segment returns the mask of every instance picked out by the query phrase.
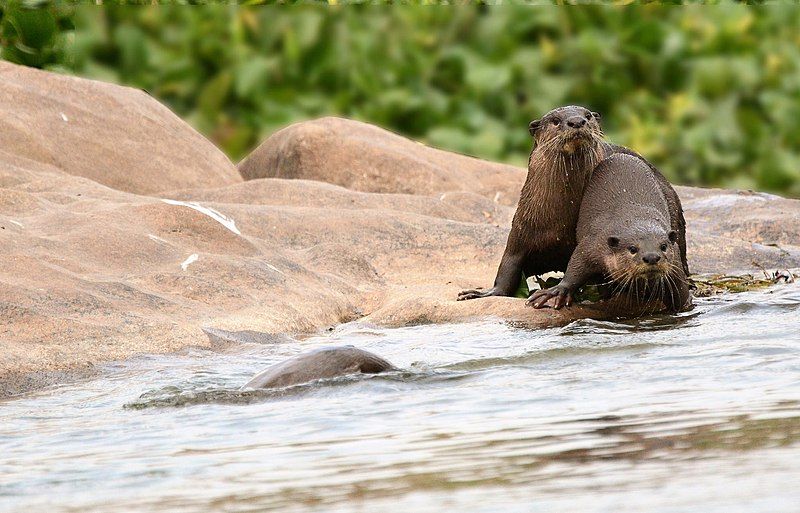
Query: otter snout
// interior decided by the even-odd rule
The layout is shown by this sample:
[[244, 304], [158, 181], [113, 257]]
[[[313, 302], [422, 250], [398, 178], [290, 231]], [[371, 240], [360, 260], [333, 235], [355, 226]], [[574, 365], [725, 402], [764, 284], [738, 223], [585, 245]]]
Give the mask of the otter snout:
[[576, 129], [581, 128], [586, 125], [587, 121], [585, 117], [575, 115], [577, 116], [572, 116], [566, 119], [565, 121], [568, 127]]
[[661, 255], [657, 253], [647, 253], [642, 256], [642, 261], [646, 263], [646, 264], [653, 265], [657, 264], [661, 259]]

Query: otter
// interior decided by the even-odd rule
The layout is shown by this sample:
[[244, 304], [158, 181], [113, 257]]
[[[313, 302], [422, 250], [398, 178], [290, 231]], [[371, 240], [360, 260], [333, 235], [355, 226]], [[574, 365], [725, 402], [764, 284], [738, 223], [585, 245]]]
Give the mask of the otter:
[[[576, 246], [576, 229], [578, 214], [585, 188], [596, 165], [607, 156], [618, 153], [630, 155], [641, 160], [652, 172], [656, 180], [669, 185], [657, 169], [639, 154], [627, 148], [605, 142], [600, 125], [600, 114], [579, 106], [566, 106], [553, 109], [540, 119], [530, 122], [529, 131], [535, 141], [529, 160], [527, 177], [522, 189], [503, 256], [492, 288], [464, 290], [458, 296], [458, 301], [493, 296], [513, 296], [518, 289], [523, 272], [526, 277], [541, 275], [551, 271], [564, 271]], [[673, 229], [683, 235], [685, 225], [680, 200], [671, 188], [667, 200], [671, 209], [676, 210]], [[685, 263], [685, 239], [679, 234], [679, 247]], [[688, 276], [688, 266], [684, 270]]]
[[596, 167], [588, 184], [580, 208], [576, 232], [577, 246], [570, 259], [563, 279], [559, 284], [548, 289], [535, 291], [527, 301], [535, 308], [542, 308], [551, 298], [555, 309], [571, 305], [575, 291], [585, 284], [595, 283], [610, 287], [610, 295], [623, 295], [637, 304], [644, 305], [659, 299], [670, 312], [678, 312], [690, 308], [692, 302], [687, 279], [685, 257], [679, 245], [679, 240], [685, 240], [684, 228], [674, 229], [679, 212], [668, 198], [675, 193], [671, 186], [658, 178], [642, 159], [630, 155], [616, 154], [605, 159]]
[[387, 361], [372, 353], [350, 346], [323, 348], [304, 353], [272, 366], [253, 377], [242, 389], [267, 388], [277, 388], [300, 384], [322, 379], [328, 379], [349, 374], [363, 373], [374, 374], [396, 369], [393, 365]]

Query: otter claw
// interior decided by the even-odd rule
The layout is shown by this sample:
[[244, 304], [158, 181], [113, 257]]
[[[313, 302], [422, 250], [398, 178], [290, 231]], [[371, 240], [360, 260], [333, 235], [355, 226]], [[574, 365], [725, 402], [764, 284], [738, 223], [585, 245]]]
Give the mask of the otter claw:
[[498, 290], [494, 287], [486, 289], [480, 288], [475, 289], [465, 290], [459, 293], [457, 300], [461, 301], [488, 297], [498, 295]]
[[459, 293], [457, 299], [459, 301], [474, 299], [478, 298], [485, 297], [485, 292], [479, 289], [474, 289], [470, 290], [466, 290]]
[[557, 286], [552, 288], [536, 291], [527, 299], [527, 305], [529, 305], [536, 309], [542, 308], [546, 303], [552, 299], [554, 299], [552, 308], [558, 310], [565, 306], [570, 307], [573, 299], [570, 291]]

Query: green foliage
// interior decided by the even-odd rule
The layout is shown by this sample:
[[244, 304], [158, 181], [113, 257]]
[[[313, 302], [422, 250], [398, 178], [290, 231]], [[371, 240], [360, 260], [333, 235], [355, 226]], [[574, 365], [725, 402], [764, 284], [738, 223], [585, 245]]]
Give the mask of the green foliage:
[[71, 10], [39, 1], [26, 1], [13, 0], [0, 3], [0, 58], [34, 67], [41, 67], [64, 58], [63, 50], [69, 33], [74, 29], [71, 22]]
[[169, 6], [138, 8], [120, 6], [29, 9], [17, 1], [2, 6], [2, 57], [16, 62], [141, 87], [160, 99], [221, 146], [235, 160], [275, 130], [292, 122], [332, 114], [366, 120], [437, 146], [494, 160], [524, 164], [531, 146], [526, 124], [554, 106], [575, 102], [601, 112], [608, 138], [642, 152], [677, 183], [716, 185], [773, 190], [800, 197], [800, 10], [790, 4], [759, 8], [736, 4], [672, 7], [650, 4], [620, 8], [593, 5], [569, 8], [467, 5], [454, 8], [407, 6], [309, 6], [244, 8], [222, 4], [192, 9]]

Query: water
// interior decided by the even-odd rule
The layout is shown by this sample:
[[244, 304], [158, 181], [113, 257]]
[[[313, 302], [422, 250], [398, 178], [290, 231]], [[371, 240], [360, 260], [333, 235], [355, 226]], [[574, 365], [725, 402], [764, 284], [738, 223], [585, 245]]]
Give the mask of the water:
[[[786, 285], [764, 292], [730, 295], [698, 301], [698, 308], [686, 314], [619, 322], [580, 321], [559, 329], [528, 331], [498, 321], [385, 330], [348, 324], [325, 336], [272, 344], [246, 344], [225, 354], [196, 350], [173, 356], [144, 357], [107, 367], [100, 377], [48, 390], [0, 404], [0, 511], [282, 511], [667, 512], [796, 512], [800, 510], [800, 285]], [[238, 387], [266, 366], [313, 347], [347, 343], [378, 353], [404, 370], [392, 374], [339, 380], [275, 392], [237, 392]]]

